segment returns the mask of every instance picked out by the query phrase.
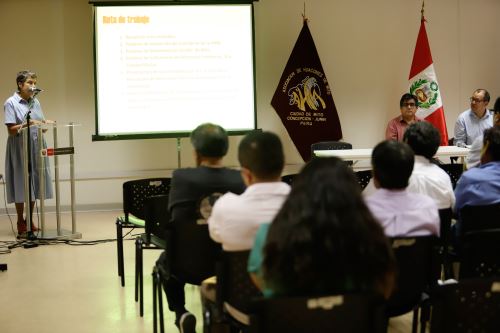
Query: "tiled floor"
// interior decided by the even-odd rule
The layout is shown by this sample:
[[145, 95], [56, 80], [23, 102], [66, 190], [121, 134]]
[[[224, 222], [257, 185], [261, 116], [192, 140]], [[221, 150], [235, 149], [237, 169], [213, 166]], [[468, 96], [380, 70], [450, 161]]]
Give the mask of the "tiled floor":
[[[65, 244], [45, 245], [30, 249], [20, 248], [12, 249], [12, 253], [0, 255], [0, 263], [8, 263], [8, 270], [0, 273], [0, 333], [55, 333], [70, 332], [75, 333], [106, 332], [135, 333], [152, 332], [151, 269], [160, 252], [156, 250], [144, 250], [144, 271], [145, 315], [141, 319], [138, 306], [134, 301], [134, 240], [129, 240], [124, 243], [125, 259], [126, 287], [122, 288], [117, 274], [116, 255], [116, 242], [84, 246], [73, 246]], [[77, 213], [77, 231], [81, 232], [83, 241], [110, 239], [115, 238], [115, 218], [121, 212], [115, 211]], [[201, 332], [200, 304], [198, 289], [194, 287], [186, 287], [187, 308], [198, 317], [197, 332]], [[389, 332], [396, 333], [410, 332], [411, 328], [409, 314], [391, 321]], [[14, 241], [11, 225], [7, 216], [0, 216], [0, 241]], [[172, 314], [165, 308], [166, 332], [176, 332]], [[55, 229], [55, 216], [47, 213], [47, 229]], [[70, 214], [63, 214], [62, 219], [63, 229], [70, 229]]]

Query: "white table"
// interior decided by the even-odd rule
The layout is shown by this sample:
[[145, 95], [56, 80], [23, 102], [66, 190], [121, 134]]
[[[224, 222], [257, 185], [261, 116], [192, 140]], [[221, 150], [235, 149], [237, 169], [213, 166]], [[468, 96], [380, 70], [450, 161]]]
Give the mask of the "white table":
[[[370, 160], [373, 148], [366, 148], [364, 149], [357, 149], [335, 150], [315, 150], [314, 152], [315, 156], [320, 157], [330, 157], [335, 156], [345, 160], [351, 160], [355, 161], [362, 160]], [[463, 163], [464, 158], [468, 155], [470, 149], [454, 146], [440, 146], [435, 156], [436, 158], [445, 157], [455, 157], [453, 156], [461, 157]]]

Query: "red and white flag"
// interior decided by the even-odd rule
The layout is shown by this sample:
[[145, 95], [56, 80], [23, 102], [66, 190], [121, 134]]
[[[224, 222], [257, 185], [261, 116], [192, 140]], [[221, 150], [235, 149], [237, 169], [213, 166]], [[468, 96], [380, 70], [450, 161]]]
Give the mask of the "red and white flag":
[[444, 146], [448, 145], [448, 135], [444, 113], [444, 110], [438, 83], [436, 75], [425, 26], [425, 18], [422, 16], [421, 24], [414, 53], [409, 77], [410, 89], [410, 93], [418, 97], [419, 108], [416, 114], [418, 117], [423, 118], [435, 126], [439, 130], [441, 137], [441, 145]]

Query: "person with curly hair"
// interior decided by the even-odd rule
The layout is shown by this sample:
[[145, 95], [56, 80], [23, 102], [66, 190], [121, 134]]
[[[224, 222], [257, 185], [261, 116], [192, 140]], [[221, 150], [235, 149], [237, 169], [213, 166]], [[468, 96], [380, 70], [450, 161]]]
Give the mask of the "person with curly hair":
[[308, 163], [294, 180], [290, 194], [271, 224], [262, 225], [258, 232], [248, 263], [248, 269], [253, 279], [266, 296], [284, 295], [289, 296], [307, 296], [331, 294], [342, 294], [350, 292], [377, 292], [388, 298], [393, 288], [395, 263], [392, 250], [381, 226], [375, 219], [364, 202], [354, 173], [343, 160], [333, 157], [314, 159]]

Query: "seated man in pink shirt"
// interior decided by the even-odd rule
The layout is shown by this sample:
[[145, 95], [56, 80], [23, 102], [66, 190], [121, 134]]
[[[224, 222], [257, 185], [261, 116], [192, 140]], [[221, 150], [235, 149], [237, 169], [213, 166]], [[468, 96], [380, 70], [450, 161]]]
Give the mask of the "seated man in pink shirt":
[[423, 120], [415, 116], [418, 108], [418, 101], [417, 97], [411, 94], [407, 93], [401, 97], [400, 102], [400, 109], [401, 115], [398, 116], [389, 121], [386, 130], [386, 140], [392, 140], [403, 141], [404, 133], [407, 127], [413, 123], [418, 122]]
[[412, 193], [407, 190], [408, 182], [414, 166], [414, 154], [411, 148], [405, 143], [392, 140], [380, 142], [374, 149], [372, 155], [372, 162], [374, 183], [377, 190], [365, 199], [369, 209], [385, 230], [385, 234], [389, 237], [407, 237], [431, 235], [439, 235], [440, 223], [438, 208], [434, 200], [426, 195], [418, 193]]

